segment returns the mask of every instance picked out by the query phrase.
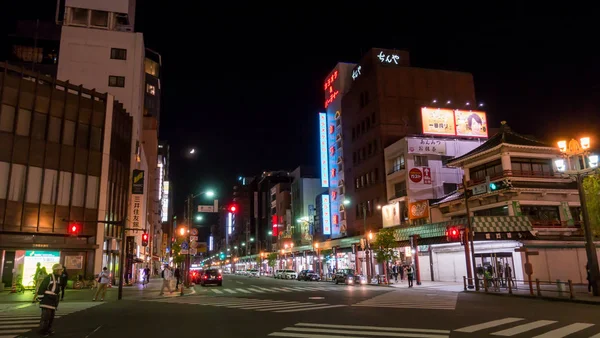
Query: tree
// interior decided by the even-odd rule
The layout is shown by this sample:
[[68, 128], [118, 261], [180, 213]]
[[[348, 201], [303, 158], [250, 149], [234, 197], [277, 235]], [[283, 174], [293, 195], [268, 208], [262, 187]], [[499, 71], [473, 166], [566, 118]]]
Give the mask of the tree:
[[583, 183], [583, 187], [585, 192], [586, 202], [588, 209], [590, 225], [592, 232], [593, 236], [600, 236], [600, 174], [595, 174], [584, 178]]
[[274, 268], [275, 267], [278, 256], [278, 254], [276, 253], [269, 253], [267, 257], [268, 262], [268, 266], [272, 268]]
[[386, 281], [388, 280], [387, 275], [387, 262], [396, 258], [396, 254], [394, 250], [397, 246], [397, 244], [393, 229], [389, 228], [384, 228], [377, 233], [375, 241], [371, 244], [376, 255], [376, 259], [379, 263], [383, 263], [384, 273], [386, 277]]
[[185, 259], [185, 255], [181, 255], [180, 253], [181, 249], [181, 245], [183, 241], [183, 239], [182, 238], [178, 238], [172, 245], [173, 262], [176, 264], [184, 263]]

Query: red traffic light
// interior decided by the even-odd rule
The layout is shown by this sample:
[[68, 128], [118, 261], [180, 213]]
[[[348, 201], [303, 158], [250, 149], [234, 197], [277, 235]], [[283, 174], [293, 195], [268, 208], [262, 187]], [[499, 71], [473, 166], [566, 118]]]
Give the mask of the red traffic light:
[[237, 205], [233, 204], [228, 207], [228, 211], [232, 213], [236, 213], [238, 210], [238, 209]]
[[79, 223], [69, 223], [68, 228], [68, 233], [71, 235], [77, 235], [80, 233], [81, 229], [81, 224]]
[[447, 241], [459, 241], [461, 237], [461, 233], [459, 228], [457, 227], [449, 227], [446, 232]]
[[143, 233], [142, 236], [142, 246], [148, 246], [148, 241], [149, 237], [148, 233]]

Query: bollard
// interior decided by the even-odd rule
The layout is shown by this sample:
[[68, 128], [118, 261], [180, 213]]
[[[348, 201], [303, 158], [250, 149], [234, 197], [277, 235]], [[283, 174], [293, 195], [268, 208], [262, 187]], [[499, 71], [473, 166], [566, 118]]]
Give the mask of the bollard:
[[488, 279], [486, 278], [484, 278], [484, 289], [487, 294], [488, 291]]
[[185, 285], [181, 284], [180, 289], [180, 296], [184, 296], [184, 286]]
[[512, 294], [512, 280], [507, 278], [508, 288], [509, 295], [510, 294]]
[[540, 283], [539, 279], [536, 278], [535, 282], [536, 284], [537, 296], [542, 296], [541, 292]]
[[465, 276], [463, 276], [464, 290], [465, 291], [467, 291], [467, 277]]
[[573, 287], [572, 280], [568, 280], [569, 291], [570, 295], [570, 299], [574, 299], [574, 292]]
[[561, 297], [563, 296], [563, 286], [560, 280], [561, 279], [557, 279], [556, 282], [558, 290], [558, 296]]

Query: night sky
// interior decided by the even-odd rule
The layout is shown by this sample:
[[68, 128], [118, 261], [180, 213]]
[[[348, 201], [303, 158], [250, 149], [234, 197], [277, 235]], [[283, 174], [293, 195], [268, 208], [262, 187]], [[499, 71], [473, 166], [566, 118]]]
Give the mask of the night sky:
[[[568, 9], [560, 8], [561, 16], [543, 16], [536, 11], [526, 14], [514, 5], [509, 11], [491, 8], [473, 8], [470, 12], [439, 8], [439, 14], [433, 13], [431, 8], [421, 9], [382, 7], [377, 10], [368, 10], [361, 6], [345, 12], [316, 9], [280, 8], [279, 11], [237, 6], [233, 12], [224, 8], [195, 5], [197, 9], [178, 1], [151, 2], [138, 0], [136, 30], [144, 33], [146, 46], [163, 55], [163, 101], [160, 137], [171, 144], [171, 173], [178, 209], [184, 194], [208, 188], [216, 188], [221, 198], [229, 197], [234, 180], [240, 175], [255, 175], [265, 170], [294, 169], [298, 164], [317, 164], [317, 140], [316, 113], [322, 109], [323, 96], [322, 81], [338, 61], [355, 62], [371, 47], [404, 49], [409, 51], [412, 66], [471, 72], [474, 76], [477, 101], [485, 104], [491, 127], [497, 127], [503, 119], [516, 131], [553, 142], [560, 137], [577, 136], [586, 131], [597, 131], [600, 118], [600, 59], [597, 52], [597, 24], [594, 18], [568, 14]], [[187, 159], [183, 155], [189, 146], [199, 149], [197, 158]]]

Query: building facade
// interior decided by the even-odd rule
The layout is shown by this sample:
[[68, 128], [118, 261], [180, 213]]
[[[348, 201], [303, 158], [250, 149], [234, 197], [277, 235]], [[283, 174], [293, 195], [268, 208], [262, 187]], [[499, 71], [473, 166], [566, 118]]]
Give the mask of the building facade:
[[408, 52], [373, 48], [367, 53], [353, 71], [353, 82], [350, 89], [342, 99], [343, 118], [344, 166], [347, 198], [353, 211], [347, 213], [349, 235], [364, 234], [365, 222], [367, 231], [379, 228], [382, 222], [381, 213], [377, 212], [376, 206], [384, 203], [387, 199], [383, 149], [402, 138], [408, 135], [421, 133], [422, 127], [421, 108], [425, 106], [461, 108], [474, 104], [475, 97], [473, 80], [471, 74], [458, 72], [411, 67]]
[[[127, 198], [131, 184], [128, 146], [131, 141], [132, 118], [112, 96], [36, 74], [23, 71], [19, 68], [1, 64], [0, 113], [0, 209], [2, 223], [0, 234], [0, 249], [2, 253], [2, 281], [7, 287], [20, 280], [26, 287], [35, 271], [36, 262], [41, 262], [48, 270], [55, 262], [65, 265], [69, 274], [91, 276], [103, 266], [108, 266], [114, 280], [119, 273], [118, 259], [122, 253], [122, 222], [127, 215]], [[76, 231], [70, 230], [74, 224]], [[112, 222], [107, 224], [98, 221]]]
[[312, 243], [312, 237], [314, 233], [314, 227], [315, 205], [314, 200], [317, 195], [322, 193], [324, 189], [321, 185], [321, 180], [313, 168], [300, 166], [291, 173], [293, 180], [291, 187], [291, 204], [293, 228], [292, 237], [295, 245], [307, 245]]

